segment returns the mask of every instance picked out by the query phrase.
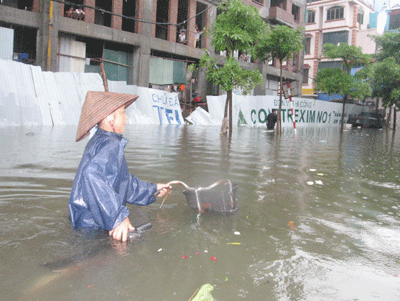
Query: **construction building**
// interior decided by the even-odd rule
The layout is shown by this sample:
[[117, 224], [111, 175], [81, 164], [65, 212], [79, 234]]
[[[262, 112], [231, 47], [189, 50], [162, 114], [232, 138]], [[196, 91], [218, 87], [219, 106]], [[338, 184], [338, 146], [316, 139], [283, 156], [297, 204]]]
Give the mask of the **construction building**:
[[[186, 102], [195, 90], [200, 96], [221, 94], [218, 88], [207, 82], [204, 72], [188, 72], [188, 65], [199, 61], [205, 48], [220, 58], [222, 65], [224, 58], [212, 51], [211, 38], [202, 33], [210, 28], [217, 15], [217, 6], [220, 1], [204, 0], [76, 0], [70, 1], [30, 0], [1, 0], [0, 11], [0, 37], [3, 49], [12, 48], [12, 57], [6, 58], [40, 66], [44, 70], [56, 72], [100, 72], [102, 63], [108, 80], [123, 81], [133, 85], [163, 89], [184, 89]], [[243, 0], [248, 5], [256, 6], [264, 20], [272, 26], [276, 24], [283, 24], [293, 28], [304, 27], [306, 0]], [[265, 82], [254, 90], [254, 95], [277, 95], [279, 88], [279, 64], [274, 60], [263, 64], [238, 54], [238, 59], [243, 67], [251, 69], [256, 68], [262, 73]], [[300, 91], [302, 86], [303, 50], [285, 64], [283, 75], [285, 81], [296, 81]], [[4, 52], [0, 51], [1, 58], [4, 59]]]
[[[373, 7], [365, 1], [361, 0], [307, 0], [306, 36], [304, 62], [304, 70], [303, 89], [302, 93], [303, 97], [318, 97], [314, 90], [313, 80], [316, 76], [319, 69], [329, 67], [341, 67], [342, 62], [339, 60], [332, 61], [323, 55], [323, 44], [328, 43], [335, 44], [344, 43], [362, 48], [363, 53], [370, 54], [374, 54], [376, 50], [375, 42], [369, 35], [377, 35], [377, 30], [376, 26], [371, 26], [371, 16], [374, 11]], [[328, 100], [329, 96], [326, 96], [324, 100]]]

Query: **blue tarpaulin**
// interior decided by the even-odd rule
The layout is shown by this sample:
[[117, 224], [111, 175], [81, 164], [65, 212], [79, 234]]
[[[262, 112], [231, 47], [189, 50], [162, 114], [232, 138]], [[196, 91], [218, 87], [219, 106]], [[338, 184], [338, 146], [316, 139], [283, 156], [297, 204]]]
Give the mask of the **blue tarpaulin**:
[[319, 93], [317, 97], [317, 100], [329, 101], [335, 99], [343, 99], [343, 96], [339, 94], [331, 94]]

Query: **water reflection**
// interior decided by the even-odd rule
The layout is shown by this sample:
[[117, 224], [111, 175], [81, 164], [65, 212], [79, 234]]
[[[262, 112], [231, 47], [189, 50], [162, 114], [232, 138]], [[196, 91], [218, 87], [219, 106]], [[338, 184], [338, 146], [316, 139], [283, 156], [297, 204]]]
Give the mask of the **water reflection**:
[[206, 186], [226, 177], [239, 185], [239, 211], [235, 215], [198, 214], [188, 207], [181, 187], [176, 187], [160, 210], [160, 201], [147, 207], [131, 207], [133, 223], [152, 222], [153, 228], [144, 234], [142, 240], [125, 244], [113, 243], [105, 232], [88, 233], [73, 230], [68, 219], [67, 204], [72, 183], [85, 143], [74, 143], [75, 130], [67, 127], [47, 128], [0, 128], [2, 159], [0, 163], [0, 253], [2, 260], [0, 275], [2, 297], [6, 300], [30, 299], [51, 300], [121, 299], [126, 300], [187, 300], [204, 282], [216, 285], [212, 293], [217, 300], [236, 300], [242, 298], [253, 300], [396, 300], [400, 295], [399, 283], [400, 241], [398, 196], [399, 192], [400, 140], [394, 132], [378, 130], [349, 130], [340, 135], [335, 128], [300, 129], [295, 133], [289, 130], [279, 136], [260, 128], [236, 128], [231, 141], [219, 136], [219, 127], [169, 126], [131, 126], [127, 127], [125, 135], [130, 142], [125, 149], [129, 170], [143, 180], [162, 182], [180, 180], [193, 187]]

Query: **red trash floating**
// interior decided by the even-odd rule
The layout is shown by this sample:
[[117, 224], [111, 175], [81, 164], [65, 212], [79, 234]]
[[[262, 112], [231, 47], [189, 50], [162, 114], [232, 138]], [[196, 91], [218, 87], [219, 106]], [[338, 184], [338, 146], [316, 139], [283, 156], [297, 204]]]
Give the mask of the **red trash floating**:
[[211, 256], [210, 259], [214, 261], [218, 259], [217, 258], [213, 256]]
[[185, 255], [183, 255], [182, 258], [185, 259], [188, 257]]

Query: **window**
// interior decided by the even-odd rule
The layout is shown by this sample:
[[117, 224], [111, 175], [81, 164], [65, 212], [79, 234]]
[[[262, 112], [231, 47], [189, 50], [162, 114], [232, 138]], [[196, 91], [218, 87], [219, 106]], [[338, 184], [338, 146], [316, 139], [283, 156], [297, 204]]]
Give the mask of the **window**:
[[344, 17], [344, 8], [340, 6], [335, 6], [327, 10], [327, 21], [339, 19], [343, 19]]
[[307, 12], [307, 24], [314, 23], [315, 23], [315, 11], [311, 10], [310, 10], [308, 11]]
[[270, 6], [273, 7], [278, 7], [282, 9], [282, 10], [286, 10], [286, 0], [271, 0], [271, 2]]
[[298, 64], [299, 58], [298, 53], [294, 53], [293, 56], [293, 69], [296, 73], [296, 71], [298, 68]]
[[268, 65], [271, 66], [273, 66], [274, 68], [275, 64], [275, 60], [276, 59], [272, 58], [268, 61]]
[[361, 25], [363, 24], [364, 11], [361, 9], [358, 10], [357, 18], [357, 22]]
[[389, 22], [389, 30], [394, 30], [400, 27], [400, 14], [388, 14], [390, 15]]
[[325, 68], [338, 68], [342, 69], [342, 61], [328, 61], [326, 62], [320, 62], [318, 65], [318, 70], [324, 69]]
[[324, 33], [323, 36], [323, 44], [330, 43], [336, 45], [339, 43], [344, 43], [348, 44], [349, 34], [349, 32], [347, 31], [340, 31], [338, 32], [334, 32]]
[[300, 20], [300, 7], [295, 5], [292, 5], [292, 15], [294, 16], [294, 20], [297, 22], [301, 21]]
[[306, 54], [310, 54], [311, 52], [311, 37], [306, 37], [305, 44], [305, 52]]
[[307, 68], [308, 69], [303, 69], [303, 84], [308, 84], [309, 76], [309, 69]]

